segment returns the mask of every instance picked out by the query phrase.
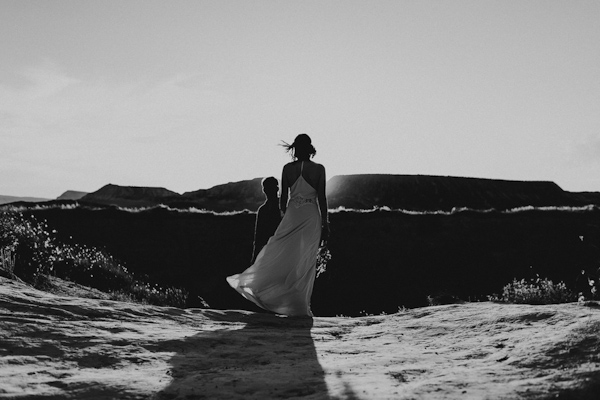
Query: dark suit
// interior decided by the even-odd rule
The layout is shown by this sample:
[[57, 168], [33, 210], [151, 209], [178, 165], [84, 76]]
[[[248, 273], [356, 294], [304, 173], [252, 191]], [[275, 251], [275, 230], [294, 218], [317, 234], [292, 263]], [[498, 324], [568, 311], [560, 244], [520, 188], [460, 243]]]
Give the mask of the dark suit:
[[278, 199], [273, 200], [268, 200], [259, 207], [256, 218], [254, 241], [254, 247], [252, 257], [252, 262], [253, 264], [261, 250], [275, 232], [281, 220], [281, 217]]

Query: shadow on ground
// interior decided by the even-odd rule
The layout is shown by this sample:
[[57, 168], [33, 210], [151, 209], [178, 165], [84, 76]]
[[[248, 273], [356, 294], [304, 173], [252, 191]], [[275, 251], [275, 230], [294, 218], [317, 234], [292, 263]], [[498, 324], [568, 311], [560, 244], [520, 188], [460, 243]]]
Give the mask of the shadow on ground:
[[[178, 353], [170, 360], [172, 367], [172, 383], [156, 395], [156, 399], [173, 399], [177, 398], [194, 399], [214, 399], [225, 398], [229, 399], [306, 398], [330, 399], [324, 377], [324, 372], [318, 360], [311, 333], [313, 318], [288, 318], [262, 313], [252, 313], [237, 311], [204, 311], [204, 315], [208, 317], [214, 322], [213, 326], [203, 327], [203, 331], [182, 341], [178, 340], [168, 344], [161, 343], [161, 349], [170, 348]], [[355, 398], [348, 387], [346, 398]]]

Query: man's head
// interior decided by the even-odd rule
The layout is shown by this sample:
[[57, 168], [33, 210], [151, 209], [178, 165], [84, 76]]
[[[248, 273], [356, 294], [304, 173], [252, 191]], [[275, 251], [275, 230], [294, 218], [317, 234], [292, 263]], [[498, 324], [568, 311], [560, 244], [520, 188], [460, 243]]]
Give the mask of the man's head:
[[267, 177], [262, 180], [262, 185], [263, 191], [268, 199], [276, 198], [278, 197], [279, 187], [277, 179], [273, 177]]

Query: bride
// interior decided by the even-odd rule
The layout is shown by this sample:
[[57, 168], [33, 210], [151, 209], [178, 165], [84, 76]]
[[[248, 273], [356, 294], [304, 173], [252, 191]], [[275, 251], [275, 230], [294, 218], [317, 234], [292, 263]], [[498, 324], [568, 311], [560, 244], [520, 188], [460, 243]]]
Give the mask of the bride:
[[325, 167], [310, 160], [317, 153], [308, 134], [299, 134], [292, 144], [284, 144], [286, 151], [290, 151], [293, 161], [284, 166], [281, 179], [282, 191], [280, 201], [283, 218], [275, 233], [259, 253], [253, 265], [241, 273], [227, 277], [228, 283], [244, 297], [264, 309], [288, 316], [312, 316], [310, 302], [315, 276], [316, 258], [321, 239], [326, 242], [329, 232], [329, 226], [325, 188]]

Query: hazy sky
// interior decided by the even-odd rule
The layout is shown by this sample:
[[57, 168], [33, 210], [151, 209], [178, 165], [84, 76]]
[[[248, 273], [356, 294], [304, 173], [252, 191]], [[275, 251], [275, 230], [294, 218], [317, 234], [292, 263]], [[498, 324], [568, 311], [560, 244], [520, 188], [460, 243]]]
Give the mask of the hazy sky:
[[281, 140], [291, 142], [298, 133], [309, 133], [318, 152], [315, 161], [325, 164], [328, 176], [363, 173], [422, 174], [525, 180], [550, 180], [571, 191], [600, 191], [600, 0], [390, 1], [264, 1], [0, 0], [0, 195], [55, 197], [67, 190], [94, 191], [106, 184], [165, 187], [180, 193], [271, 174], [279, 178], [282, 165], [290, 159], [278, 145]]

